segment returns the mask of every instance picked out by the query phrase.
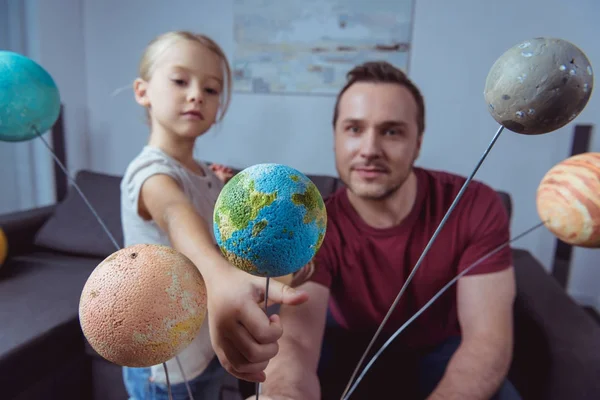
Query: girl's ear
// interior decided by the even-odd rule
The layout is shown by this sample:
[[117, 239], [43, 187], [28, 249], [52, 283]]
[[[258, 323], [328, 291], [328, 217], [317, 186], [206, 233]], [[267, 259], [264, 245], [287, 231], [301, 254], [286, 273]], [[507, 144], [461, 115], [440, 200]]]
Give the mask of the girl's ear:
[[150, 107], [150, 101], [147, 95], [147, 82], [141, 79], [142, 78], [137, 78], [134, 82], [133, 87], [136, 101], [143, 107]]

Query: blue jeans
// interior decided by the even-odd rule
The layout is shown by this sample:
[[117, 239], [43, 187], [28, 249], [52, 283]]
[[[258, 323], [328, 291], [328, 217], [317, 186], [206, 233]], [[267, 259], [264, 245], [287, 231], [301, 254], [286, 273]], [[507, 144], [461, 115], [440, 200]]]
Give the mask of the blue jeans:
[[[351, 396], [353, 400], [382, 398], [425, 399], [437, 386], [441, 380], [449, 362], [461, 342], [461, 337], [453, 337], [419, 355], [408, 351], [396, 342], [386, 349], [374, 364]], [[367, 344], [371, 339], [371, 335], [363, 336], [348, 332], [340, 328], [331, 315], [328, 313], [327, 326], [324, 338], [318, 372], [320, 379], [323, 400], [338, 400], [343, 391]], [[520, 395], [507, 378], [498, 391], [490, 400], [521, 400]], [[372, 350], [361, 367], [361, 371], [376, 351]], [[381, 338], [373, 349], [379, 349], [385, 338]]]
[[[150, 368], [135, 368], [123, 367], [123, 374], [124, 383], [129, 396], [129, 400], [168, 400], [168, 389], [166, 384], [154, 382], [150, 381], [151, 373]], [[194, 400], [207, 399], [219, 399], [221, 390], [226, 372], [220, 364], [216, 356], [202, 374], [188, 381]], [[171, 391], [173, 400], [189, 400], [189, 397], [185, 382], [171, 385]]]

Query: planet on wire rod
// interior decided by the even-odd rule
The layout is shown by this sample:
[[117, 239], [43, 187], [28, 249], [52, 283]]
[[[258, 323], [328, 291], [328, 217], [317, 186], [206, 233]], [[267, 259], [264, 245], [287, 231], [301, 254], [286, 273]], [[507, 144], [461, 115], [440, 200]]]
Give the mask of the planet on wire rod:
[[267, 163], [254, 165], [238, 173], [225, 185], [216, 202], [213, 221], [214, 234], [221, 251], [231, 264], [255, 276], [271, 277], [275, 278], [294, 273], [310, 262], [322, 244], [326, 232], [327, 216], [324, 202], [318, 189], [310, 179], [296, 169], [280, 164]]
[[538, 186], [536, 198], [537, 208], [540, 219], [545, 222], [545, 226], [557, 237], [564, 242], [579, 247], [600, 248], [600, 153], [589, 152], [572, 156], [557, 164], [547, 172]]
[[196, 266], [185, 256], [168, 246], [144, 244], [137, 244], [117, 251], [101, 262], [90, 275], [81, 294], [79, 309], [80, 322], [84, 335], [96, 352], [109, 361], [121, 366], [136, 367], [147, 367], [168, 361], [189, 345], [199, 332], [206, 316], [207, 293], [204, 280]]
[[6, 235], [1, 227], [0, 228], [0, 269], [6, 260], [8, 255], [8, 241]]
[[51, 129], [59, 117], [61, 104], [59, 91], [53, 79], [47, 71], [34, 61], [20, 54], [7, 51], [0, 51], [0, 141], [13, 142], [28, 141]]
[[508, 129], [516, 133], [532, 135], [548, 133], [563, 127], [579, 115], [586, 106], [592, 93], [594, 81], [593, 70], [589, 60], [580, 48], [569, 42], [561, 39], [540, 37], [524, 41], [512, 47], [499, 57], [490, 69], [485, 83], [484, 96], [489, 111], [495, 120]]

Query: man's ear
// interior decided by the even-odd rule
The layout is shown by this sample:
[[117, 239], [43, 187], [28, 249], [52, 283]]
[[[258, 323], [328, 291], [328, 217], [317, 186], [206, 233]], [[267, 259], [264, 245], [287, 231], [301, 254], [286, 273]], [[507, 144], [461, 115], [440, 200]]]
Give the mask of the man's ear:
[[141, 79], [142, 78], [138, 78], [134, 81], [133, 86], [136, 101], [143, 107], [150, 107], [150, 101], [147, 95], [147, 82]]
[[415, 156], [413, 162], [419, 157], [422, 145], [423, 137], [423, 133], [417, 135], [417, 142]]

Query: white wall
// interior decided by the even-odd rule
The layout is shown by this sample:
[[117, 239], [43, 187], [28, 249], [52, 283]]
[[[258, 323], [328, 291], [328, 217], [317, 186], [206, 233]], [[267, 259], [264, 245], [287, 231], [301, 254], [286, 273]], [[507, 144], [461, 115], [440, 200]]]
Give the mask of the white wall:
[[[14, 146], [10, 143], [0, 142], [0, 159], [4, 165], [9, 167], [0, 168], [0, 184], [1, 188], [0, 195], [0, 214], [10, 212], [18, 209], [20, 202], [15, 169], [10, 167], [15, 165]], [[13, 51], [9, 34], [10, 30], [9, 21], [9, 6], [7, 0], [0, 0], [0, 50], [8, 50]]]
[[[53, 77], [60, 90], [61, 100], [65, 106], [63, 117], [67, 150], [67, 166], [71, 175], [79, 169], [88, 167], [87, 156], [87, 95], [86, 91], [87, 81], [85, 74], [85, 48], [83, 34], [83, 18], [82, 14], [83, 2], [79, 0], [62, 0], [51, 2], [40, 0], [25, 0], [26, 8], [28, 40], [27, 48], [30, 56], [44, 67]], [[53, 160], [48, 158], [47, 169], [36, 168], [36, 185], [44, 190], [46, 201], [54, 201]], [[37, 152], [35, 156], [38, 160], [46, 157], [51, 153], [43, 146]], [[51, 140], [50, 135], [46, 135], [47, 141]], [[36, 145], [40, 146], [39, 140]]]
[[86, 58], [86, 49], [83, 33], [84, 18], [83, 13], [84, 2], [80, 0], [62, 0], [49, 2], [44, 0], [26, 0], [36, 8], [36, 19], [32, 23], [37, 24], [37, 34], [33, 38], [37, 50], [34, 54], [39, 62], [44, 66], [53, 77], [59, 87], [62, 101], [65, 106], [64, 112], [65, 136], [68, 155], [67, 161], [69, 170], [74, 172], [82, 168], [89, 167], [87, 139], [88, 135], [87, 106], [87, 90], [88, 81], [85, 68]]
[[[202, 1], [179, 0], [174, 7], [163, 2], [134, 0], [122, 4], [115, 0], [105, 2], [85, 1], [85, 34], [87, 50], [88, 100], [92, 147], [91, 161], [94, 168], [121, 174], [128, 162], [140, 149], [147, 139], [147, 128], [141, 123], [144, 114], [134, 101], [132, 91], [127, 90], [116, 96], [111, 96], [114, 90], [130, 84], [136, 76], [137, 63], [146, 44], [156, 35], [168, 30], [183, 29], [201, 31], [213, 37], [223, 46], [229, 57], [233, 58], [233, 20], [232, 1], [210, 2], [210, 13]], [[332, 97], [317, 97], [234, 94], [228, 116], [223, 124], [200, 141], [198, 152], [200, 157], [241, 167], [261, 161], [286, 163], [310, 173], [314, 172], [335, 173], [331, 150], [332, 146], [329, 124]]]
[[[483, 88], [486, 76], [493, 63], [505, 50], [524, 39], [540, 36], [552, 36], [570, 40], [582, 48], [600, 74], [600, 45], [597, 41], [600, 29], [594, 27], [600, 12], [600, 3], [593, 0], [575, 0], [569, 4], [556, 0], [508, 0], [502, 3], [467, 0], [418, 0], [415, 15], [413, 50], [411, 57], [410, 74], [423, 91], [428, 109], [426, 138], [419, 165], [469, 174], [491, 139], [498, 126], [488, 113], [483, 98]], [[187, 29], [201, 31], [215, 38], [232, 58], [234, 49], [232, 0], [210, 2], [210, 12], [206, 1], [181, 0], [169, 5], [161, 1], [84, 1], [84, 34], [86, 46], [87, 95], [92, 169], [120, 174], [146, 141], [147, 131], [142, 122], [142, 112], [135, 103], [130, 89], [112, 98], [113, 90], [129, 84], [135, 78], [137, 63], [143, 48], [153, 36], [170, 29]], [[229, 114], [221, 127], [200, 140], [198, 156], [212, 161], [243, 167], [260, 162], [278, 162], [287, 164], [309, 173], [335, 174], [330, 121], [334, 99], [330, 97], [234, 94]], [[556, 163], [568, 156], [574, 123], [594, 123], [600, 130], [600, 98], [595, 94], [579, 118], [563, 129], [543, 136], [528, 137], [505, 131], [475, 177], [512, 194], [515, 205], [512, 227], [515, 235], [539, 222], [535, 205], [535, 193], [542, 176]], [[576, 249], [570, 291], [579, 299], [592, 304], [599, 302], [600, 272], [598, 251]], [[549, 269], [555, 243], [554, 237], [542, 228], [515, 244], [530, 250]], [[592, 151], [600, 151], [600, 141], [594, 140]]]
[[[0, 199], [0, 212], [6, 213], [52, 203], [54, 199], [52, 180], [50, 156], [44, 145], [36, 139], [32, 141], [15, 143], [7, 142], [0, 143], [0, 154], [4, 164], [8, 168], [3, 168], [0, 177], [0, 183], [3, 189]], [[37, 1], [2, 0], [0, 1], [3, 39], [1, 45], [3, 49], [23, 54], [39, 62], [38, 48], [34, 45], [38, 26], [36, 21]], [[33, 28], [28, 33], [28, 27]]]
[[[429, 109], [427, 136], [421, 164], [430, 167], [448, 169], [464, 174], [469, 174], [499, 125], [488, 115], [483, 98], [483, 88], [486, 76], [494, 61], [508, 48], [524, 39], [541, 36], [552, 36], [572, 41], [586, 53], [595, 69], [596, 76], [600, 76], [600, 29], [596, 23], [600, 13], [600, 2], [592, 0], [575, 0], [569, 4], [556, 0], [539, 0], [524, 2], [512, 0], [503, 3], [463, 0], [451, 2], [440, 0], [417, 0], [411, 75], [424, 91]], [[597, 125], [591, 150], [600, 152], [600, 97], [596, 90], [586, 108], [573, 123], [558, 131], [541, 136], [522, 136], [505, 130], [476, 176], [496, 188], [510, 192], [516, 205], [512, 224], [513, 234], [520, 233], [539, 222], [535, 202], [536, 189], [543, 175], [556, 163], [569, 155], [574, 123], [591, 123]], [[576, 248], [569, 290], [580, 301], [595, 305], [600, 304], [600, 250], [587, 250]], [[517, 246], [529, 249], [547, 268], [551, 267], [555, 241], [555, 237], [543, 228], [516, 243]]]
[[[2, 30], [5, 34], [5, 43], [0, 43], [1, 47], [26, 55], [36, 61], [52, 75], [60, 90], [61, 99], [66, 106], [64, 120], [68, 154], [67, 166], [71, 172], [89, 166], [85, 149], [87, 148], [86, 89], [85, 65], [82, 8], [84, 3], [80, 0], [60, 0], [52, 2], [37, 0], [0, 0], [2, 17], [7, 19]], [[0, 200], [0, 213], [55, 203], [53, 160], [50, 152], [40, 139], [35, 139], [28, 142], [14, 143], [0, 143], [0, 155], [4, 164], [12, 167], [0, 170], [0, 183], [3, 188]], [[50, 134], [46, 133], [43, 138], [50, 144], [52, 143]]]
[[[148, 139], [142, 111], [135, 103], [130, 88], [113, 97], [114, 90], [131, 84], [135, 77], [138, 60], [145, 45], [157, 34], [174, 29], [189, 29], [203, 32], [213, 37], [223, 46], [229, 57], [233, 58], [233, 0], [211, 2], [196, 0], [179, 0], [175, 2], [131, 0], [121, 1], [60, 0], [52, 2], [25, 0], [30, 55], [48, 69], [59, 85], [66, 108], [66, 123], [70, 169], [88, 168], [119, 175]], [[593, 0], [576, 0], [569, 4], [555, 0], [507, 0], [502, 4], [472, 0], [417, 0], [410, 74], [423, 91], [427, 105], [427, 132], [419, 165], [469, 174], [498, 127], [487, 111], [483, 98], [485, 78], [492, 64], [505, 50], [524, 39], [539, 36], [552, 36], [570, 40], [584, 49], [599, 74], [600, 60], [599, 28], [593, 28], [600, 13], [600, 3]], [[330, 121], [334, 98], [313, 96], [247, 95], [234, 93], [229, 115], [221, 126], [199, 141], [198, 156], [207, 160], [243, 167], [260, 162], [281, 162], [309, 173], [335, 174]], [[542, 176], [555, 164], [568, 155], [573, 123], [592, 123], [600, 130], [600, 100], [595, 92], [585, 111], [569, 126], [551, 134], [531, 137], [504, 132], [475, 178], [512, 194], [515, 205], [512, 227], [515, 235], [539, 222], [535, 206], [535, 191]], [[570, 291], [577, 298], [589, 304], [599, 305], [600, 271], [598, 251], [576, 249]], [[555, 238], [543, 228], [515, 244], [530, 250], [549, 269], [554, 250]], [[34, 159], [42, 159], [41, 166], [36, 168], [38, 202], [50, 199], [43, 150], [38, 147]], [[591, 150], [600, 152], [600, 142], [596, 139]]]

